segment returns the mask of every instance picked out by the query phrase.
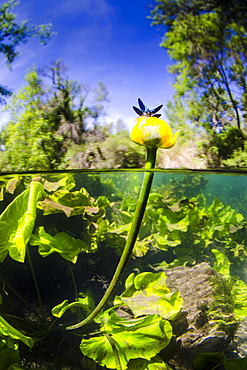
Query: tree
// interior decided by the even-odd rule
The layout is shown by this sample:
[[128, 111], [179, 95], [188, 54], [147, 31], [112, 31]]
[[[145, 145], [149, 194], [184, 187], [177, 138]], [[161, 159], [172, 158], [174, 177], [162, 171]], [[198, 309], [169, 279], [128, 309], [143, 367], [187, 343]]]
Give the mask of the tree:
[[13, 95], [10, 107], [11, 118], [9, 122], [3, 129], [1, 137], [5, 148], [5, 170], [18, 170], [16, 171], [46, 169], [53, 170], [60, 163], [61, 149], [63, 145], [62, 138], [56, 132], [56, 122], [48, 115], [44, 114], [43, 105], [44, 104], [42, 86], [42, 81], [35, 70], [31, 70], [26, 76], [26, 86], [21, 89], [17, 94]]
[[174, 85], [176, 96], [181, 97], [188, 110], [188, 117], [193, 123], [202, 125], [213, 137], [224, 131], [228, 131], [231, 126], [236, 126], [238, 138], [236, 142], [243, 150], [245, 137], [245, 122], [247, 114], [247, 56], [246, 52], [247, 44], [247, 23], [245, 15], [247, 14], [247, 0], [231, 0], [227, 2], [223, 0], [158, 0], [157, 5], [152, 12], [153, 24], [165, 26], [165, 36], [162, 42], [161, 46], [167, 49], [174, 62], [169, 71], [175, 75], [175, 81]]
[[[26, 43], [30, 37], [37, 36], [41, 44], [45, 44], [49, 40], [52, 35], [51, 29], [52, 25], [51, 24], [39, 25], [34, 25], [28, 20], [24, 21], [19, 24], [16, 21], [16, 15], [10, 11], [19, 3], [15, 0], [10, 0], [0, 6], [0, 53], [4, 55], [4, 56], [9, 67], [19, 54], [17, 47], [22, 43]], [[11, 95], [11, 91], [8, 87], [0, 85], [0, 103], [4, 103], [5, 101], [4, 97]]]
[[[37, 70], [35, 66], [25, 75], [26, 85], [12, 96], [11, 102], [7, 108], [10, 112], [10, 120], [1, 132], [1, 139], [5, 149], [4, 156], [5, 163], [2, 169], [7, 170], [41, 170], [45, 169], [52, 170], [59, 168], [59, 166], [66, 167], [64, 160], [69, 161], [67, 153], [76, 153], [84, 150], [84, 144], [89, 142], [92, 137], [99, 142], [107, 136], [98, 123], [99, 116], [104, 114], [103, 103], [107, 92], [103, 84], [99, 83], [96, 88], [90, 88], [70, 79], [66, 74], [66, 67], [60, 59], [43, 69]], [[93, 100], [92, 104], [87, 104], [87, 99]], [[90, 123], [90, 119], [94, 121], [93, 127]], [[103, 92], [99, 98], [99, 93], [103, 88]], [[97, 109], [98, 111], [97, 117], [94, 116]], [[97, 101], [94, 95], [97, 91]], [[97, 107], [100, 102], [100, 109]]]

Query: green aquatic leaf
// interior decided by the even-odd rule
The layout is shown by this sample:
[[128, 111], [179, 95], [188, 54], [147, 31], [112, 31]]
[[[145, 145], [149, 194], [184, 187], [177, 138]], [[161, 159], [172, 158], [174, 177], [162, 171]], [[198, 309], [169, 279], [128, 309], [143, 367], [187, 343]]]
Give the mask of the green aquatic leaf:
[[81, 307], [88, 314], [94, 309], [95, 305], [95, 303], [91, 293], [89, 292], [84, 293], [79, 293], [79, 297], [78, 298], [75, 302], [69, 303], [69, 301], [65, 300], [57, 306], [53, 307], [52, 312], [53, 316], [60, 318], [62, 317], [65, 312], [69, 309], [73, 310], [76, 307]]
[[138, 319], [126, 320], [121, 319], [114, 313], [110, 314], [107, 312], [101, 316], [103, 324], [101, 328], [102, 332], [102, 336], [98, 336], [88, 339], [84, 339], [81, 341], [80, 348], [81, 352], [86, 356], [91, 358], [102, 366], [113, 369], [117, 369], [116, 362], [119, 360], [122, 370], [128, 369], [128, 362], [132, 359], [140, 358], [150, 360], [169, 344], [172, 336], [172, 328], [169, 322], [157, 315], [150, 315]]
[[154, 234], [153, 236], [155, 244], [160, 249], [167, 250], [169, 246], [172, 247], [174, 247], [180, 244], [181, 244], [181, 240], [172, 240], [168, 239], [168, 235], [162, 236], [158, 234]]
[[15, 176], [11, 176], [1, 177], [0, 184], [0, 201], [2, 201], [6, 192], [11, 194], [15, 194], [14, 193], [21, 180], [22, 176], [18, 175], [13, 175]]
[[57, 174], [53, 175], [43, 176], [44, 181], [43, 183], [44, 189], [48, 191], [49, 192], [53, 192], [60, 189], [69, 190], [73, 189], [74, 188], [76, 184], [75, 182], [74, 175], [72, 174], [64, 174], [60, 175]]
[[149, 272], [144, 272], [135, 276], [132, 274], [127, 278], [126, 285], [126, 291], [120, 296], [116, 296], [114, 302], [115, 305], [126, 305], [130, 308], [136, 318], [137, 317], [143, 315], [156, 314], [166, 319], [174, 319], [180, 311], [183, 304], [183, 300], [179, 292], [171, 293], [166, 284], [166, 276], [164, 272], [155, 273]]
[[[247, 287], [246, 283], [239, 279], [234, 279], [231, 281], [232, 287], [232, 294], [234, 301], [234, 315], [237, 320], [242, 320], [246, 318], [247, 314]], [[212, 249], [213, 254], [214, 253], [216, 260], [214, 267], [215, 270], [223, 274], [227, 279], [231, 279], [230, 271], [230, 267], [231, 263], [225, 255], [225, 254], [218, 250]]]
[[0, 216], [0, 263], [4, 260], [8, 253], [12, 259], [24, 263], [26, 251], [26, 246], [32, 233], [36, 216], [36, 208], [37, 202], [43, 194], [43, 187], [41, 183], [34, 181], [32, 181], [29, 188], [24, 191], [11, 202]]
[[90, 197], [86, 189], [82, 188], [78, 191], [71, 192], [67, 190], [63, 189], [57, 191], [52, 194], [51, 197], [52, 200], [60, 204], [71, 207], [89, 206], [91, 205], [90, 198]]
[[[18, 345], [18, 341], [14, 340], [9, 337], [3, 337], [5, 338], [0, 338], [0, 370], [23, 370], [27, 368], [21, 365], [21, 358], [19, 354]], [[47, 370], [47, 367], [42, 367], [42, 370]], [[34, 370], [34, 368], [29, 367], [30, 370]]]
[[[232, 293], [234, 301], [234, 315], [237, 320], [244, 320], [247, 315], [247, 287], [246, 283], [239, 279], [233, 279], [231, 283], [232, 285]], [[231, 278], [230, 269], [231, 264], [228, 258], [222, 252], [215, 249], [212, 249], [216, 259], [216, 263], [214, 265], [214, 269], [224, 275], [227, 279]]]
[[230, 275], [230, 266], [231, 264], [229, 260], [226, 256], [225, 254], [218, 250], [214, 249], [211, 249], [212, 253], [215, 255], [216, 261], [216, 262], [213, 267], [216, 271], [223, 274], [224, 276], [229, 277]]
[[16, 367], [16, 370], [22, 369], [19, 365], [21, 361], [20, 358], [18, 351], [18, 348], [13, 341], [14, 340], [0, 338], [0, 370], [9, 370], [9, 369], [13, 370], [13, 364], [14, 366], [18, 366], [20, 367]]
[[155, 356], [155, 357], [150, 360], [150, 361], [142, 359], [133, 359], [129, 361], [127, 370], [172, 370], [172, 368], [163, 361], [159, 356]]
[[238, 320], [242, 320], [246, 318], [247, 316], [247, 287], [246, 283], [239, 279], [234, 282], [232, 290], [233, 291], [234, 303], [234, 310], [235, 318]]
[[149, 250], [150, 241], [149, 238], [148, 238], [141, 240], [137, 240], [134, 247], [132, 252], [135, 257], [142, 257], [146, 255]]
[[88, 253], [89, 248], [83, 240], [79, 239], [75, 239], [64, 232], [59, 232], [53, 236], [46, 232], [43, 226], [37, 228], [36, 233], [31, 235], [30, 242], [31, 246], [39, 246], [38, 250], [41, 256], [45, 257], [53, 253], [58, 253], [64, 258], [74, 263], [76, 263], [79, 253], [83, 251]]
[[20, 341], [27, 345], [28, 347], [32, 347], [34, 343], [33, 339], [30, 337], [26, 336], [9, 324], [4, 318], [0, 316], [0, 337], [3, 337], [4, 339], [7, 337], [11, 338], [11, 339], [16, 341]]
[[108, 198], [105, 196], [99, 196], [96, 201], [97, 208], [98, 207], [100, 208], [110, 206], [110, 202]]
[[[81, 188], [80, 191], [71, 192], [65, 189], [61, 189], [56, 191], [48, 197], [38, 203], [40, 207], [43, 211], [44, 215], [54, 214], [63, 212], [68, 217], [79, 215], [83, 215], [85, 211], [85, 206], [91, 206], [91, 199], [87, 191], [83, 188]], [[92, 212], [98, 212], [98, 207], [93, 207], [96, 209], [95, 211], [92, 206]]]
[[19, 185], [22, 178], [22, 176], [16, 175], [10, 179], [9, 178], [6, 184], [6, 191], [11, 194], [14, 194], [15, 191], [18, 185]]

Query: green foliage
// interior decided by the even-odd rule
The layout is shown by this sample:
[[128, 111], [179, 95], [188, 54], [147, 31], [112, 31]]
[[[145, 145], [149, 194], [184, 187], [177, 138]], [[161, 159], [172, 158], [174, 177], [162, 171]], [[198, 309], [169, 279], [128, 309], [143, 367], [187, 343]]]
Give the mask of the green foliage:
[[26, 336], [21, 333], [16, 329], [13, 327], [5, 320], [1, 317], [0, 318], [0, 336], [3, 338], [9, 337], [10, 338], [13, 340], [17, 341], [21, 341], [26, 345], [29, 347], [32, 347], [34, 343], [32, 338]]
[[24, 21], [20, 24], [16, 23], [16, 15], [10, 11], [19, 3], [15, 0], [10, 0], [0, 6], [0, 23], [1, 37], [0, 41], [1, 51], [5, 56], [8, 63], [13, 62], [18, 55], [16, 48], [20, 43], [25, 43], [30, 37], [34, 36], [38, 36], [42, 44], [46, 43], [52, 35], [51, 28], [50, 24], [35, 26], [37, 25], [33, 25], [28, 21]]
[[76, 263], [79, 253], [83, 251], [88, 251], [87, 245], [83, 241], [79, 239], [75, 239], [67, 234], [62, 232], [58, 233], [53, 236], [45, 232], [44, 227], [41, 227], [36, 230], [35, 236], [33, 233], [30, 240], [30, 244], [34, 246], [39, 246], [38, 252], [42, 257], [46, 257], [52, 253], [58, 253], [64, 258], [69, 261]]
[[100, 136], [99, 127], [93, 136], [91, 131], [85, 133], [84, 136], [85, 141], [84, 145], [72, 145], [68, 150], [64, 157], [63, 162], [60, 166], [60, 168], [78, 169], [83, 168], [109, 169], [112, 168], [143, 168], [145, 161], [145, 149], [137, 145], [130, 140], [128, 131], [122, 131], [113, 135], [106, 127], [104, 130], [104, 134], [101, 141]]
[[157, 5], [152, 12], [153, 24], [165, 26], [165, 34], [161, 46], [167, 49], [174, 62], [169, 71], [175, 75], [175, 101], [182, 97], [184, 109], [182, 113], [186, 118], [186, 123], [190, 122], [194, 125], [200, 125], [211, 135], [216, 135], [229, 126], [236, 128], [238, 140], [231, 143], [232, 149], [244, 148], [244, 128], [246, 105], [246, 66], [247, 60], [245, 54], [247, 25], [241, 14], [246, 10], [246, 4], [240, 1], [236, 2], [229, 1], [226, 8], [223, 1], [206, 2], [189, 0], [190, 1], [157, 0]]
[[247, 145], [245, 142], [244, 149], [244, 150], [239, 149], [235, 149], [232, 154], [230, 158], [226, 159], [223, 160], [222, 163], [224, 167], [239, 168], [243, 167], [241, 168], [247, 167]]
[[21, 360], [18, 349], [19, 345], [19, 342], [23, 342], [27, 346], [31, 348], [35, 344], [32, 338], [24, 335], [18, 330], [8, 323], [4, 318], [0, 316], [0, 370], [20, 370], [24, 368], [21, 365]]
[[138, 146], [129, 139], [129, 135], [128, 131], [123, 131], [113, 135], [109, 136], [100, 146], [104, 157], [106, 159], [100, 166], [100, 168], [143, 168], [145, 161], [145, 151], [142, 147]]
[[199, 174], [195, 174], [191, 175], [187, 175], [183, 176], [181, 180], [179, 181], [175, 178], [170, 180], [168, 184], [164, 187], [164, 191], [167, 196], [171, 194], [172, 196], [173, 197], [178, 199], [181, 198], [189, 198], [194, 197], [201, 193], [205, 188], [208, 182], [208, 180], [206, 177]]
[[233, 156], [234, 153], [238, 153], [238, 155], [243, 156], [239, 153], [244, 153], [241, 149], [242, 144], [237, 127], [231, 126], [225, 128], [222, 132], [215, 135], [208, 142], [203, 145], [204, 149], [203, 149], [207, 157], [209, 167], [218, 167], [222, 164], [224, 165], [228, 163], [234, 163], [234, 167], [237, 167], [236, 163], [233, 162], [236, 155]]
[[[12, 63], [19, 54], [17, 50], [18, 45], [22, 43], [26, 43], [30, 37], [38, 36], [41, 44], [46, 44], [51, 37], [53, 33], [51, 31], [52, 25], [48, 24], [36, 26], [27, 20], [22, 22], [19, 25], [16, 21], [16, 15], [10, 11], [19, 3], [15, 0], [10, 0], [0, 5], [0, 52], [5, 56], [8, 66]], [[11, 95], [12, 93], [7, 87], [0, 85], [0, 103], [4, 103], [5, 101], [3, 97]]]
[[[244, 259], [246, 254], [246, 239], [245, 226], [246, 222], [243, 215], [229, 206], [225, 206], [222, 202], [215, 198], [211, 204], [207, 206], [205, 196], [201, 194], [194, 197], [171, 198], [171, 192], [164, 197], [160, 194], [156, 193], [151, 193], [142, 226], [140, 231], [139, 240], [140, 245], [148, 247], [150, 244], [154, 247], [168, 252], [169, 260], [173, 265], [194, 264], [207, 260], [211, 261], [210, 249], [216, 247], [225, 249], [229, 258]], [[205, 183], [200, 183], [200, 176], [197, 180], [193, 176], [193, 181], [199, 188], [205, 186]], [[182, 193], [193, 192], [188, 185], [187, 189], [180, 188], [179, 197]], [[126, 229], [119, 228], [120, 232], [126, 232]]]
[[59, 161], [59, 152], [62, 146], [62, 137], [56, 133], [56, 124], [50, 120], [44, 112], [42, 107], [44, 103], [43, 101], [42, 83], [36, 71], [32, 70], [27, 74], [26, 79], [27, 85], [23, 88], [12, 98], [11, 113], [11, 121], [3, 128], [2, 139], [5, 146], [6, 163], [4, 167], [5, 170], [26, 170], [49, 169], [53, 169]]
[[149, 361], [142, 359], [135, 360], [131, 359], [129, 362], [128, 366], [128, 370], [172, 370], [172, 368], [162, 360], [159, 356], [155, 356], [154, 358]]
[[168, 320], [174, 319], [177, 315], [182, 307], [183, 301], [178, 291], [172, 294], [165, 284], [166, 276], [163, 272], [156, 274], [146, 272], [136, 275], [132, 274], [128, 277], [125, 283], [125, 292], [120, 296], [115, 298], [114, 304], [119, 305], [127, 305], [131, 310], [134, 316], [137, 317], [146, 314], [154, 314], [159, 315]]
[[114, 314], [110, 314], [104, 313], [101, 319], [102, 321], [101, 329], [103, 333], [100, 336], [89, 339], [83, 339], [81, 343], [80, 348], [83, 354], [93, 359], [102, 366], [113, 369], [128, 369], [127, 365], [130, 359], [142, 358], [150, 360], [158, 353], [169, 344], [172, 336], [172, 328], [169, 322], [156, 315], [150, 315], [135, 319], [123, 319]]
[[30, 186], [30, 188], [25, 190], [18, 196], [14, 200], [5, 210], [0, 217], [0, 224], [1, 246], [0, 261], [2, 262], [8, 254], [15, 260], [24, 263], [26, 251], [26, 245], [29, 240], [33, 229], [36, 216], [36, 205], [37, 201], [42, 195], [43, 187], [39, 182], [33, 181]]
[[[66, 68], [61, 60], [58, 60], [45, 70], [37, 72], [36, 67], [32, 68], [25, 77], [26, 85], [13, 96], [11, 102], [7, 108], [11, 115], [10, 122], [2, 129], [1, 142], [4, 147], [4, 153], [1, 157], [1, 169], [6, 171], [41, 170], [53, 170], [58, 168], [72, 167], [77, 168], [93, 166], [95, 155], [97, 161], [104, 158], [99, 145], [109, 134], [109, 129], [100, 127], [99, 120], [104, 113], [104, 103], [108, 98], [108, 93], [105, 86], [100, 81], [95, 88], [90, 88], [69, 79], [65, 73]], [[95, 153], [98, 153], [98, 158]]]
[[[101, 365], [108, 368], [125, 369], [130, 369], [135, 368], [136, 364], [132, 362], [129, 368], [128, 361], [139, 358], [145, 359], [152, 362], [141, 363], [144, 369], [149, 369], [149, 365], [153, 364], [150, 369], [155, 368], [153, 357], [157, 355], [160, 351], [167, 346], [171, 339], [172, 335], [172, 328], [167, 319], [174, 319], [179, 312], [182, 306], [182, 300], [178, 293], [170, 294], [165, 282], [166, 277], [164, 273], [159, 273], [155, 274], [151, 273], [142, 273], [135, 276], [132, 274], [128, 277], [125, 283], [126, 290], [122, 295], [115, 298], [114, 303], [117, 307], [122, 304], [127, 305], [133, 314], [135, 318], [123, 318], [111, 309], [103, 313], [97, 320], [101, 325], [100, 329], [102, 334], [93, 338], [87, 339], [83, 339], [80, 346], [82, 353], [93, 359]], [[160, 362], [166, 370], [166, 364], [162, 361]]]
[[92, 296], [88, 291], [85, 295], [85, 293], [80, 293], [76, 301], [71, 303], [70, 304], [68, 300], [65, 300], [60, 304], [54, 307], [53, 308], [51, 312], [52, 312], [53, 316], [60, 318], [64, 315], [65, 312], [69, 309], [73, 311], [74, 307], [79, 307], [81, 308], [88, 314], [92, 311], [95, 306], [94, 300]]
[[231, 295], [234, 301], [234, 312], [236, 319], [240, 320], [244, 320], [247, 314], [247, 284], [240, 279], [238, 279], [235, 277], [231, 278], [230, 267], [230, 262], [226, 256], [221, 252], [217, 250], [212, 250], [215, 256], [216, 262], [214, 265], [214, 269], [224, 275], [224, 277], [228, 280], [231, 287]]
[[[154, 184], [131, 263], [131, 268], [138, 267], [142, 272], [129, 275], [125, 281], [125, 288], [114, 297], [112, 307], [100, 313], [92, 324], [74, 335], [64, 329], [76, 319], [80, 320], [91, 312], [102, 293], [102, 288], [110, 279], [117, 259], [124, 246], [136, 204], [142, 173], [120, 173], [114, 182], [112, 173], [90, 174], [44, 174], [30, 177], [18, 175], [2, 176], [0, 184], [0, 197], [3, 211], [0, 217], [0, 226], [2, 231], [0, 255], [1, 261], [1, 278], [4, 293], [1, 309], [2, 328], [9, 337], [0, 341], [0, 359], [3, 352], [9, 368], [12, 364], [9, 357], [15, 359], [17, 370], [22, 369], [17, 344], [25, 347], [34, 343], [32, 354], [42, 346], [51, 351], [55, 345], [57, 352], [64, 341], [72, 348], [72, 341], [76, 347], [80, 346], [82, 355], [92, 358], [99, 366], [113, 369], [142, 370], [171, 369], [163, 358], [162, 350], [169, 346], [173, 334], [171, 321], [177, 318], [182, 308], [183, 303], [179, 292], [171, 292], [166, 285], [166, 276], [164, 272], [150, 273], [152, 257], [160, 254], [158, 266], [169, 267], [194, 264], [207, 261], [216, 271], [225, 276], [218, 288], [219, 299], [216, 304], [225, 304], [225, 317], [218, 320], [220, 329], [232, 325], [246, 317], [246, 283], [238, 277], [231, 277], [232, 267], [246, 262], [247, 249], [246, 242], [246, 218], [234, 208], [216, 198], [209, 201], [204, 194], [208, 179], [196, 173], [174, 179], [168, 175]], [[221, 364], [227, 369], [245, 364], [244, 359], [232, 361], [216, 353], [211, 355], [201, 354], [195, 361], [195, 368], [202, 369], [212, 363]], [[9, 312], [11, 299], [11, 279], [5, 281], [4, 273], [5, 265], [8, 272], [13, 270], [11, 277], [20, 276], [21, 291], [15, 291], [14, 300], [19, 317]], [[42, 296], [48, 288], [42, 286], [43, 274], [49, 285], [55, 281], [55, 288], [50, 288], [54, 303], [51, 307], [45, 302], [42, 306]], [[41, 299], [34, 299], [29, 303], [29, 292], [26, 296], [25, 277], [30, 284], [30, 273], [36, 283], [37, 294]], [[59, 290], [59, 285], [70, 274], [68, 288]], [[101, 281], [99, 293], [90, 289], [97, 279]], [[221, 302], [222, 290], [229, 293], [227, 302]], [[32, 272], [27, 267], [25, 255], [31, 265], [36, 259]], [[50, 261], [54, 275], [50, 276], [46, 266]], [[214, 307], [207, 307], [209, 318], [213, 317]], [[17, 304], [18, 299], [25, 305], [24, 314]], [[52, 309], [53, 318], [47, 314]], [[27, 312], [33, 320], [26, 319]], [[24, 351], [26, 358], [31, 356]], [[34, 268], [38, 270], [36, 278]]]

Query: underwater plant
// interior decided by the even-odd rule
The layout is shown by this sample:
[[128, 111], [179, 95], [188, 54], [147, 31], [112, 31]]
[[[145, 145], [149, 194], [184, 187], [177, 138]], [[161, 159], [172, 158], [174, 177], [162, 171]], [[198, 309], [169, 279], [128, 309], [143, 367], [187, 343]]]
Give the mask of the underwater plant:
[[[207, 263], [219, 273], [226, 276], [226, 281], [222, 285], [229, 293], [229, 300], [223, 303], [232, 309], [229, 321], [222, 326], [242, 321], [246, 318], [247, 279], [243, 276], [236, 280], [236, 269], [246, 263], [247, 249], [247, 218], [235, 207], [230, 206], [223, 191], [223, 199], [211, 198], [216, 192], [207, 190], [208, 177], [203, 174], [187, 173], [166, 171], [162, 175], [154, 168], [158, 148], [169, 148], [175, 144], [178, 133], [173, 135], [170, 127], [157, 114], [161, 106], [150, 111], [138, 98], [139, 108], [133, 107], [139, 117], [131, 133], [132, 141], [147, 148], [147, 163], [144, 170], [131, 172], [118, 171], [118, 175], [104, 171], [77, 171], [62, 173], [20, 174], [3, 174], [0, 179], [0, 281], [1, 285], [0, 306], [0, 369], [6, 370], [32, 368], [47, 370], [89, 369], [94, 370], [104, 368], [123, 370], [170, 370], [179, 352], [173, 353], [173, 358], [169, 357], [175, 341], [180, 339], [175, 327], [184, 313], [186, 303], [181, 290], [170, 284], [169, 275], [171, 271], [184, 266], [189, 269], [203, 262]], [[195, 358], [194, 368], [211, 370], [219, 363], [227, 370], [233, 367], [237, 369], [246, 365], [246, 359], [230, 359], [222, 352], [210, 353], [201, 353]], [[204, 308], [203, 315], [209, 314], [221, 325], [222, 318], [213, 306]], [[190, 334], [185, 330], [185, 336]]]
[[[155, 114], [163, 107], [161, 105], [151, 111], [146, 107], [139, 97], [138, 101], [140, 109], [136, 107], [133, 107], [136, 112], [140, 115], [130, 135], [131, 139], [138, 144], [146, 147], [147, 151], [147, 158], [145, 168], [145, 170], [149, 170], [154, 169], [156, 160], [157, 148], [164, 148], [169, 149], [175, 145], [178, 134], [178, 131], [173, 137], [171, 127], [164, 121], [159, 118], [161, 114]], [[103, 297], [96, 307], [89, 316], [77, 324], [67, 327], [68, 330], [77, 329], [93, 320], [104, 307], [111, 297], [119, 282], [131, 255], [137, 238], [147, 203], [153, 179], [153, 172], [145, 171], [139, 197], [126, 243], [119, 262], [108, 288]]]

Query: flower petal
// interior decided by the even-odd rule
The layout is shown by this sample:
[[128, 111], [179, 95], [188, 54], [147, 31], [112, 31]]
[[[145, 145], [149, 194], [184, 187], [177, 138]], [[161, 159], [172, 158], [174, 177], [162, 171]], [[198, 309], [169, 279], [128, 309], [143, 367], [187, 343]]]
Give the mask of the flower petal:
[[131, 132], [130, 137], [135, 143], [148, 147], [166, 148], [166, 149], [170, 148], [175, 145], [178, 134], [178, 131], [173, 137], [172, 131], [169, 125], [163, 120], [159, 118], [155, 117], [150, 117], [142, 116], [137, 118], [135, 126]]

